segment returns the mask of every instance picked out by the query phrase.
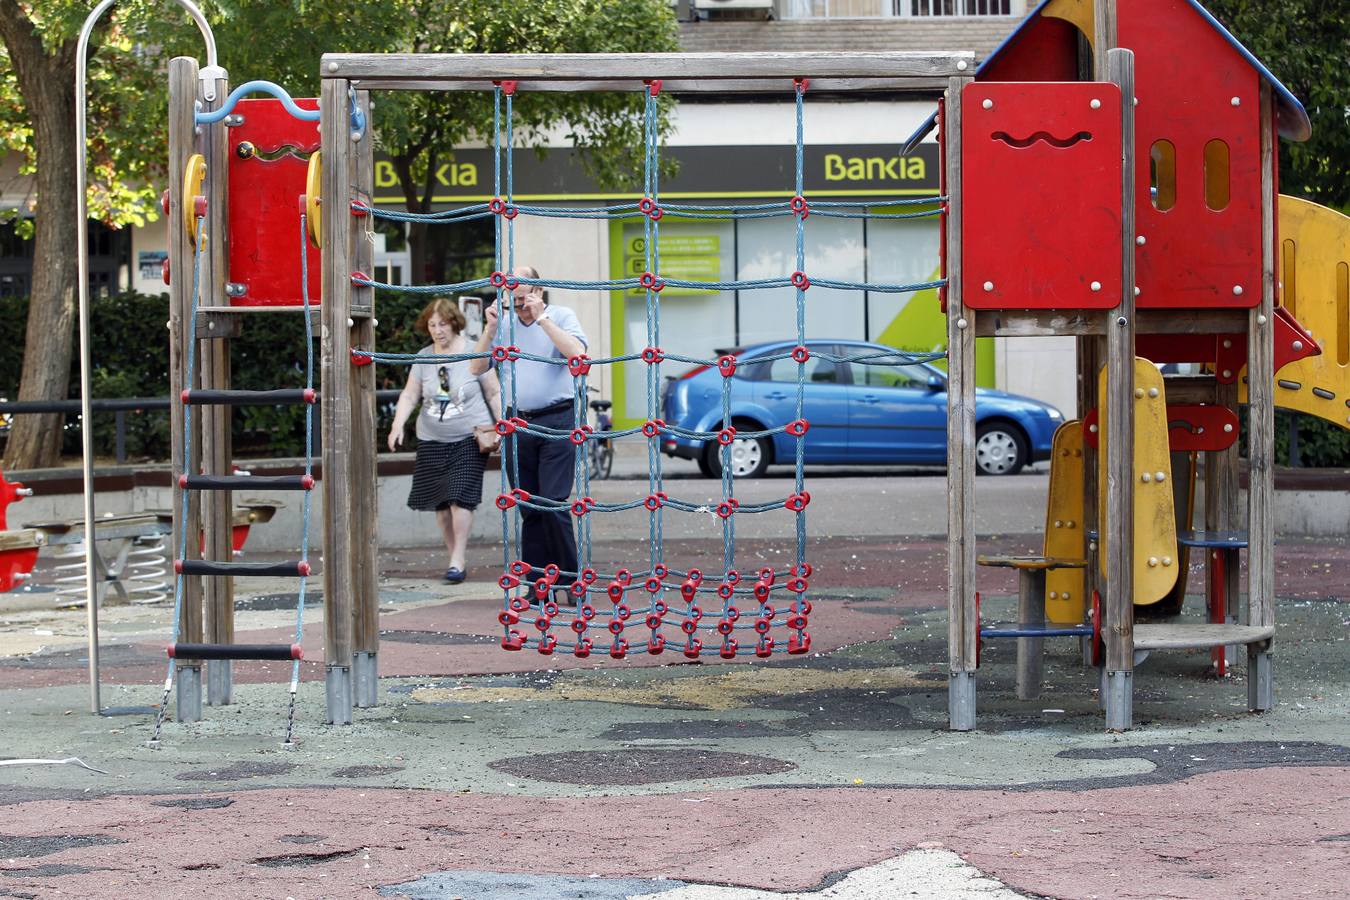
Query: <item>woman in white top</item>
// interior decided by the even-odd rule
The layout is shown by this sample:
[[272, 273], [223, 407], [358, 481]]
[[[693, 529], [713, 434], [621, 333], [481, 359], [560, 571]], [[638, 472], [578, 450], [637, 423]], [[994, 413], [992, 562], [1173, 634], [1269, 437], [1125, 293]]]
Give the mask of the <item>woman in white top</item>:
[[[474, 511], [481, 501], [485, 454], [480, 448], [475, 431], [492, 431], [494, 420], [500, 416], [500, 387], [496, 375], [490, 370], [477, 378], [470, 372], [468, 361], [415, 363], [411, 366], [408, 381], [399, 398], [388, 441], [391, 452], [402, 444], [406, 423], [420, 401], [421, 409], [415, 428], [418, 441], [413, 481], [407, 505], [417, 511], [434, 511], [450, 557], [444, 581], [454, 584], [464, 581], [467, 574], [465, 556]], [[429, 303], [417, 319], [416, 330], [432, 337], [433, 344], [420, 350], [418, 354], [440, 356], [463, 353], [471, 349], [463, 335], [465, 319], [455, 302], [440, 296]]]

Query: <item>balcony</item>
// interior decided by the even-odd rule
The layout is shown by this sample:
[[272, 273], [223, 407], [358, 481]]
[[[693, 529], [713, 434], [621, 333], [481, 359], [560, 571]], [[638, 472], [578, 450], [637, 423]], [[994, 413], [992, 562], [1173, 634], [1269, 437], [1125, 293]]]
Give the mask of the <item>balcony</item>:
[[842, 18], [910, 18], [923, 19], [969, 17], [1004, 17], [1025, 15], [1027, 0], [781, 0], [777, 5], [782, 18], [800, 20]]

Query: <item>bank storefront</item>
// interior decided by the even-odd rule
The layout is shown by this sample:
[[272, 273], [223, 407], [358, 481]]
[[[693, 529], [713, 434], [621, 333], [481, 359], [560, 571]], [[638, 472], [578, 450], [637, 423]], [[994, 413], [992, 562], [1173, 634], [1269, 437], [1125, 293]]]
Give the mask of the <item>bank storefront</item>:
[[[661, 179], [661, 199], [712, 206], [786, 199], [794, 194], [794, 125], [790, 104], [686, 104], [678, 108], [675, 133], [661, 154], [678, 162], [678, 175]], [[900, 141], [930, 111], [926, 105], [901, 103], [824, 103], [808, 107], [803, 174], [808, 199], [895, 200], [937, 195], [940, 175], [936, 144], [924, 143], [907, 156], [900, 155]], [[805, 225], [806, 272], [813, 277], [853, 282], [912, 283], [936, 279], [939, 269], [938, 219], [862, 219], [809, 216]], [[660, 219], [660, 270], [667, 278], [722, 282], [783, 276], [795, 270], [795, 221], [791, 217], [727, 220], [681, 218], [671, 214]], [[661, 294], [661, 345], [666, 352], [705, 358], [721, 350], [795, 336], [793, 288], [727, 291], [667, 288]], [[520, 217], [516, 219], [516, 261], [536, 266], [544, 277], [582, 281], [634, 277], [647, 269], [643, 221]], [[945, 327], [935, 291], [901, 295], [811, 287], [806, 296], [806, 331], [813, 338], [865, 339], [908, 350], [929, 351], [945, 345]], [[515, 199], [521, 203], [566, 205], [631, 203], [642, 195], [599, 190], [568, 147], [554, 147], [541, 156], [525, 149], [514, 157]], [[549, 301], [576, 309], [589, 335], [593, 356], [636, 354], [647, 345], [645, 291], [551, 292]], [[492, 199], [493, 169], [490, 149], [467, 149], [438, 166], [435, 203], [438, 209]], [[641, 361], [593, 370], [602, 390], [614, 400], [617, 420], [628, 424], [648, 417]], [[376, 172], [377, 204], [400, 205], [402, 194], [388, 162], [378, 162]], [[994, 354], [991, 341], [981, 341], [981, 375], [992, 385]], [[681, 366], [666, 364], [667, 374], [678, 374]]]

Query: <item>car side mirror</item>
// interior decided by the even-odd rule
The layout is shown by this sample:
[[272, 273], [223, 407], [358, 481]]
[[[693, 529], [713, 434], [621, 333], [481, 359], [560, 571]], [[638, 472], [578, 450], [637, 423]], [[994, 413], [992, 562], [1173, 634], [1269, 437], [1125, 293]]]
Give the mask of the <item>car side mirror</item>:
[[929, 375], [927, 382], [927, 386], [930, 392], [937, 392], [945, 389], [945, 381], [939, 375]]

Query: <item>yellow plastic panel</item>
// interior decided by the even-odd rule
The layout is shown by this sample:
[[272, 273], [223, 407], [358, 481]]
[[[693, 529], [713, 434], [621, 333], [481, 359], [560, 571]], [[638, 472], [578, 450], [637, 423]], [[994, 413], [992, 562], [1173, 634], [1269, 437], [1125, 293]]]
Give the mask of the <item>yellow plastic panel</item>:
[[[1281, 302], [1322, 347], [1322, 354], [1287, 364], [1276, 373], [1275, 406], [1310, 414], [1350, 429], [1350, 320], [1350, 218], [1318, 204], [1283, 195], [1279, 197], [1280, 280], [1283, 286]], [[1247, 401], [1246, 377], [1239, 380], [1240, 403]]]
[[[1135, 425], [1134, 456], [1132, 473], [1134, 494], [1134, 604], [1151, 605], [1165, 597], [1175, 584], [1179, 567], [1164, 385], [1160, 371], [1148, 359], [1136, 358], [1134, 365], [1134, 407]], [[1099, 418], [1098, 471], [1098, 508], [1103, 520], [1107, 507], [1107, 409], [1103, 402]], [[1099, 563], [1102, 576], [1106, 576], [1106, 528], [1102, 522]], [[1108, 389], [1107, 368], [1103, 367], [1099, 376], [1099, 397], [1106, 398]]]
[[[1082, 421], [1067, 421], [1059, 427], [1053, 438], [1043, 554], [1048, 558], [1085, 559], [1084, 494], [1084, 447]], [[1056, 568], [1046, 572], [1046, 616], [1048, 621], [1057, 624], [1077, 624], [1083, 621], [1085, 609], [1085, 570], [1080, 568]]]

